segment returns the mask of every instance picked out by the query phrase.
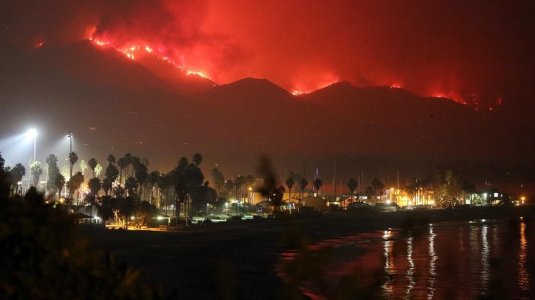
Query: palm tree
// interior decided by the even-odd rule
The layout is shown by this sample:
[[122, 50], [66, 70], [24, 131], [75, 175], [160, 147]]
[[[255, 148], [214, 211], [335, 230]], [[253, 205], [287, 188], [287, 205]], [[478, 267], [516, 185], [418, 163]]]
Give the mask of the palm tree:
[[125, 187], [128, 192], [128, 197], [134, 197], [136, 190], [137, 192], [138, 184], [137, 180], [134, 177], [130, 176], [132, 177], [128, 177], [125, 182]]
[[11, 169], [10, 172], [11, 179], [13, 183], [13, 190], [12, 194], [17, 194], [20, 192], [18, 191], [17, 190], [18, 184], [22, 179], [25, 174], [25, 168], [21, 163], [17, 163], [14, 168]]
[[291, 175], [290, 177], [287, 178], [285, 182], [287, 187], [288, 187], [289, 197], [288, 203], [289, 202], [291, 202], [291, 195], [292, 189], [295, 183], [295, 182]]
[[140, 187], [140, 191], [139, 195], [140, 201], [143, 197], [143, 186], [146, 181], [148, 177], [148, 171], [147, 167], [143, 164], [142, 165], [141, 163], [136, 165], [134, 170], [135, 172], [135, 177], [138, 182]]
[[198, 197], [194, 197], [199, 188], [203, 185], [204, 180], [204, 176], [200, 168], [194, 163], [190, 163], [186, 169], [184, 174], [185, 178], [186, 189], [187, 209], [187, 216], [191, 218], [192, 201], [200, 202]]
[[107, 158], [108, 165], [114, 165], [116, 161], [116, 159], [114, 155], [110, 154], [109, 154]]
[[113, 182], [110, 178], [106, 177], [102, 182], [102, 188], [104, 191], [106, 196], [109, 196], [109, 193], [113, 186]]
[[148, 201], [152, 204], [153, 195], [153, 191], [154, 187], [157, 183], [160, 176], [160, 172], [156, 170], [154, 171], [152, 171], [148, 176], [148, 185], [149, 183], [151, 193], [150, 194], [150, 201]]
[[239, 205], [239, 199], [242, 198], [243, 198], [243, 189], [246, 179], [244, 176], [239, 175], [235, 180], [236, 198], [238, 201], [238, 207]]
[[229, 200], [231, 195], [233, 190], [234, 190], [235, 186], [235, 184], [233, 180], [231, 179], [227, 179], [224, 184], [227, 192], [227, 203]]
[[371, 183], [371, 185], [374, 191], [374, 195], [377, 197], [382, 195], [384, 190], [384, 185], [378, 178], [374, 178]]
[[358, 185], [357, 181], [353, 178], [349, 178], [349, 179], [346, 184], [349, 190], [351, 195], [353, 196], [355, 191], [358, 186]]
[[217, 190], [218, 196], [221, 192], [221, 189], [225, 182], [223, 174], [216, 168], [213, 168], [211, 172], [213, 182]]
[[56, 186], [55, 182], [57, 175], [61, 175], [57, 164], [58, 159], [54, 154], [50, 154], [46, 159], [46, 161], [48, 168], [47, 189], [50, 195], [54, 195], [55, 194], [57, 189]]
[[186, 172], [188, 168], [189, 164], [187, 158], [183, 157], [179, 160], [177, 167], [173, 171], [173, 181], [175, 189], [175, 214], [178, 222], [180, 210], [180, 205], [187, 200], [187, 179]]
[[123, 170], [126, 175], [126, 168], [128, 167], [129, 163], [125, 157], [120, 157], [118, 161], [118, 165], [120, 169], [119, 176], [119, 183], [122, 184], [123, 180]]
[[313, 185], [315, 189], [317, 194], [319, 195], [319, 192], [321, 187], [323, 183], [321, 179], [320, 178], [316, 178], [313, 183]]
[[100, 177], [100, 176], [102, 172], [103, 168], [101, 164], [97, 164], [95, 168], [95, 173], [96, 177]]
[[69, 176], [72, 177], [73, 169], [74, 164], [78, 161], [78, 156], [75, 152], [71, 152], [69, 153], [70, 171]]
[[304, 191], [307, 185], [308, 185], [308, 180], [307, 182], [306, 178], [301, 178], [301, 180], [299, 182], [300, 191], [301, 195], [300, 194], [300, 199], [301, 201], [304, 195]]
[[271, 194], [269, 198], [271, 200], [272, 204], [274, 207], [274, 212], [276, 213], [280, 212], [280, 208], [282, 204], [283, 200], [284, 191], [284, 187], [282, 185], [279, 187], [274, 189]]
[[55, 184], [58, 191], [58, 201], [61, 197], [61, 192], [65, 184], [65, 178], [62, 174], [58, 174], [55, 179]]
[[82, 174], [85, 175], [85, 171], [88, 167], [88, 163], [83, 159], [81, 161], [80, 159], [79, 166]]
[[109, 164], [106, 168], [105, 174], [105, 178], [109, 180], [111, 184], [113, 182], [117, 179], [117, 178], [119, 174], [119, 171], [115, 165], [111, 164]]
[[202, 155], [200, 153], [196, 153], [194, 154], [192, 159], [196, 166], [199, 166], [203, 159]]
[[127, 177], [128, 169], [129, 167], [132, 163], [132, 155], [130, 153], [126, 153], [123, 158], [124, 158], [124, 159], [126, 163], [125, 178]]
[[89, 188], [93, 197], [96, 197], [102, 187], [102, 184], [98, 178], [94, 177], [95, 178], [90, 179], [88, 185]]
[[32, 181], [31, 179], [32, 186], [37, 187], [37, 186], [39, 182], [39, 178], [43, 171], [43, 167], [41, 163], [38, 161], [34, 161], [30, 166], [30, 173], [32, 176]]
[[161, 174], [158, 178], [157, 183], [156, 183], [158, 187], [160, 196], [160, 206], [162, 202], [165, 199], [164, 203], [165, 207], [167, 207], [170, 190], [170, 189], [173, 185], [173, 176], [172, 171], [171, 173], [165, 174]]
[[95, 173], [95, 169], [98, 163], [96, 159], [95, 158], [91, 158], [88, 162], [89, 167], [90, 167], [93, 172], [93, 178], [97, 177], [96, 176]]
[[132, 166], [131, 176], [134, 176], [135, 172], [135, 171], [138, 167], [138, 166], [142, 164], [140, 158], [136, 156], [132, 156], [130, 161], [130, 165]]
[[84, 181], [84, 177], [82, 173], [81, 172], [77, 172], [76, 174], [71, 177], [67, 184], [69, 191], [70, 198], [71, 198], [75, 191], [79, 189], [81, 185]]

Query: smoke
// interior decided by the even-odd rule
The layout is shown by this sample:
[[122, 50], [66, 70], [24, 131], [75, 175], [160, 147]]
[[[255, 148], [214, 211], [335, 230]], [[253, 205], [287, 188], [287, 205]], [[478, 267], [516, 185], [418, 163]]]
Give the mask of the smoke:
[[224, 83], [251, 76], [269, 79], [289, 90], [309, 91], [339, 80], [346, 80], [358, 85], [396, 85], [423, 95], [443, 95], [461, 99], [486, 98], [490, 101], [511, 96], [526, 95], [525, 90], [532, 90], [529, 78], [533, 78], [535, 63], [531, 55], [534, 51], [535, 5], [533, 1], [522, 1], [497, 3], [486, 1], [454, 2], [443, 0], [429, 2], [424, 0], [402, 1], [363, 1], [341, 0], [310, 3], [304, 0], [285, 1], [211, 0], [175, 1], [167, 0], [148, 1], [138, 0], [96, 1], [24, 0], [8, 2], [0, 12], [0, 41], [26, 46], [33, 46], [41, 44], [62, 45], [93, 37], [109, 41], [119, 48], [135, 44], [148, 44], [161, 54], [190, 69], [204, 72], [217, 82]]

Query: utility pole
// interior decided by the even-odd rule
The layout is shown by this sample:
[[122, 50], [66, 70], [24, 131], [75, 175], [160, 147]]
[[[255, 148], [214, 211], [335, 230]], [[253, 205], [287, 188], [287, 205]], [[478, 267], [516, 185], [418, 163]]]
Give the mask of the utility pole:
[[70, 161], [72, 153], [72, 131], [70, 131], [67, 134], [68, 139], [69, 137], [69, 164], [70, 166], [69, 181], [71, 177], [72, 179], [72, 174], [73, 166], [71, 162]]

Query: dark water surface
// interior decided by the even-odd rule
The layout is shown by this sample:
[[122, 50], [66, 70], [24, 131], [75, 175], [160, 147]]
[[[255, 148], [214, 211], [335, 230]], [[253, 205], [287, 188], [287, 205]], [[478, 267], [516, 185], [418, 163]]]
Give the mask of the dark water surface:
[[504, 221], [480, 220], [461, 222], [444, 222], [404, 231], [396, 230], [388, 230], [370, 233], [363, 233], [343, 238], [327, 240], [308, 246], [304, 249], [284, 252], [278, 270], [281, 277], [287, 282], [297, 284], [299, 289], [308, 296], [315, 299], [348, 298], [364, 295], [372, 290], [374, 298], [395, 299], [535, 299], [535, 222], [521, 219]]

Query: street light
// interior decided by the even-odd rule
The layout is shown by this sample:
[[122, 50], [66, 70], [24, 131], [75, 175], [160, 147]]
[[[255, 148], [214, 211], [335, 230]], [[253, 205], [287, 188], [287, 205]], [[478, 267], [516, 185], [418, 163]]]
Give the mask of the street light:
[[36, 129], [34, 128], [32, 128], [28, 130], [26, 134], [28, 138], [33, 139], [34, 150], [33, 153], [33, 162], [37, 161], [36, 160], [36, 141], [38, 133]]
[[69, 138], [69, 155], [70, 171], [69, 178], [72, 178], [72, 163], [71, 165], [70, 160], [72, 153], [72, 131], [69, 131], [67, 134], [67, 138]]

